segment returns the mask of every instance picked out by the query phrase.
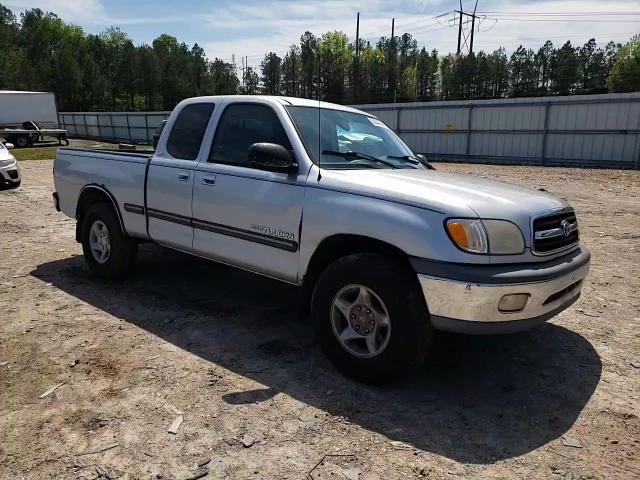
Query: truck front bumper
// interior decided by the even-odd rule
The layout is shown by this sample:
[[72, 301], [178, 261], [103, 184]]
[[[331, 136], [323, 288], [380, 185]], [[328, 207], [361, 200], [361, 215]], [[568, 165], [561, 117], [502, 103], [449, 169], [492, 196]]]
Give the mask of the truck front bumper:
[[[590, 264], [590, 253], [586, 248], [581, 247], [567, 255], [550, 261], [537, 263], [500, 265], [449, 264], [421, 259], [411, 259], [425, 297], [433, 325], [436, 329], [471, 334], [511, 333], [526, 330], [546, 321], [568, 307], [579, 298], [583, 282], [588, 273]], [[515, 306], [507, 301], [515, 299]]]

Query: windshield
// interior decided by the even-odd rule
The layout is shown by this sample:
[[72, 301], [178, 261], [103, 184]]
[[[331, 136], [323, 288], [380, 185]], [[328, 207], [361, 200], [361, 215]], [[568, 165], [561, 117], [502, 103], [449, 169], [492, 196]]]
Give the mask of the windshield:
[[413, 153], [391, 129], [378, 119], [365, 115], [356, 113], [322, 108], [295, 106], [287, 106], [286, 108], [292, 119], [312, 160], [323, 167], [348, 169], [363, 168], [422, 168], [421, 164], [416, 161]]

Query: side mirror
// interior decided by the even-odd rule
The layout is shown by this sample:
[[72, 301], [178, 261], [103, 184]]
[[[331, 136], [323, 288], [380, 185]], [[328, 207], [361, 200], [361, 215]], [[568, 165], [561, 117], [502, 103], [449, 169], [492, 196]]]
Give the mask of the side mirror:
[[10, 143], [4, 143], [5, 147], [9, 150], [14, 148], [14, 144]]
[[250, 165], [255, 168], [270, 171], [286, 173], [294, 173], [298, 171], [298, 165], [287, 149], [281, 145], [270, 143], [254, 143], [249, 149], [249, 157]]

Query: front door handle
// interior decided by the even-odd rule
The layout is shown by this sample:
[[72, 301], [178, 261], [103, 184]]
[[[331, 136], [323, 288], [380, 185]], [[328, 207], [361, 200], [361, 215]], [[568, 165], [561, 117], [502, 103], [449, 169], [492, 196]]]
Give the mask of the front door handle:
[[204, 185], [211, 186], [215, 185], [216, 177], [214, 176], [210, 176], [206, 177], [202, 177], [202, 184]]
[[178, 180], [181, 181], [189, 181], [190, 176], [189, 173], [180, 173], [178, 176]]

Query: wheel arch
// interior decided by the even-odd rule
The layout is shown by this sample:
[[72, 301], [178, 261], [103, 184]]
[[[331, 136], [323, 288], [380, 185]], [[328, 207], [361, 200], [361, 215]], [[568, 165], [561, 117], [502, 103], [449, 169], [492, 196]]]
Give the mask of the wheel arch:
[[81, 242], [81, 229], [82, 217], [91, 206], [97, 203], [110, 203], [116, 214], [122, 233], [126, 234], [123, 219], [119, 207], [115, 198], [107, 188], [101, 185], [95, 184], [89, 184], [82, 188], [79, 195], [75, 215], [77, 220], [76, 229], [76, 241]]
[[357, 253], [380, 253], [389, 255], [411, 268], [408, 255], [400, 248], [387, 242], [367, 236], [355, 234], [334, 234], [322, 240], [311, 257], [306, 268], [302, 283], [305, 288], [311, 291], [316, 281], [324, 269], [336, 260], [345, 256]]

